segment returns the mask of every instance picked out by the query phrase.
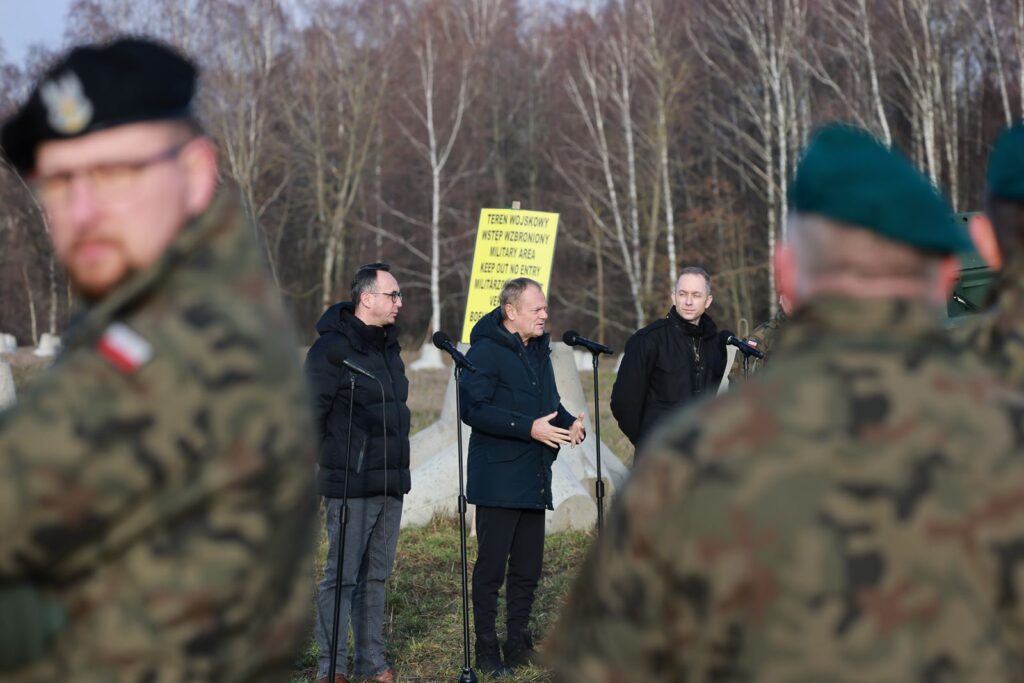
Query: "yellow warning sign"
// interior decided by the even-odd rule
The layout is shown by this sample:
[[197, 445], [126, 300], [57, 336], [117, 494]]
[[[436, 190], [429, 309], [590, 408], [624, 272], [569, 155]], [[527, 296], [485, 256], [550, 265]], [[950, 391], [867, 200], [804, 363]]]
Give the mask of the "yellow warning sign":
[[478, 320], [498, 306], [500, 292], [505, 282], [516, 277], [528, 277], [539, 282], [547, 295], [556, 238], [559, 214], [509, 209], [483, 209], [480, 216], [462, 335], [462, 342], [469, 343], [472, 329]]

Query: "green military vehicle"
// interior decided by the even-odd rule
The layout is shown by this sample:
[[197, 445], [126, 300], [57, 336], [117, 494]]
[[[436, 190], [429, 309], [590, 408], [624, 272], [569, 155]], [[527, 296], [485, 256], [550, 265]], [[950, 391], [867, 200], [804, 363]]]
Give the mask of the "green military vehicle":
[[[979, 312], [985, 308], [987, 293], [994, 278], [994, 274], [978, 253], [974, 250], [958, 254], [961, 265], [960, 276], [947, 303], [947, 317], [951, 326], [957, 325], [956, 319]], [[967, 232], [969, 220], [978, 212], [966, 212], [955, 215], [954, 219]]]

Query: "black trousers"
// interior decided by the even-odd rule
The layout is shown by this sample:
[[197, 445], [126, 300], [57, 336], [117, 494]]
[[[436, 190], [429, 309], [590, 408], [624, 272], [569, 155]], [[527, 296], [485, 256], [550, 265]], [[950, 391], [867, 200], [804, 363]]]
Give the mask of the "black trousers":
[[510, 635], [527, 630], [535, 592], [541, 575], [544, 545], [545, 510], [484, 507], [476, 506], [476, 523], [478, 539], [478, 555], [472, 578], [472, 596], [476, 637], [478, 642], [497, 642], [496, 624], [498, 592], [506, 577], [507, 630]]

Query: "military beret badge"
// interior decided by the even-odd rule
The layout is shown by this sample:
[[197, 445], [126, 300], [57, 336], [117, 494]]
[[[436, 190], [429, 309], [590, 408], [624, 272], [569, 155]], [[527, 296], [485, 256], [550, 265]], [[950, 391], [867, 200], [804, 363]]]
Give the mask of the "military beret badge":
[[73, 135], [79, 133], [89, 125], [93, 112], [93, 105], [86, 96], [81, 82], [74, 72], [68, 72], [44, 83], [40, 88], [40, 96], [47, 111], [47, 121], [54, 130], [65, 135]]

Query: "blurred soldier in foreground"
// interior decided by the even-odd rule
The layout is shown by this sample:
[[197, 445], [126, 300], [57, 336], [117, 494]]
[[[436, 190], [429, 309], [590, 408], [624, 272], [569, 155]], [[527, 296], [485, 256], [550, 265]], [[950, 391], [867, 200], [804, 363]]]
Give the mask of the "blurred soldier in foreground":
[[663, 417], [705, 395], [714, 396], [726, 370], [727, 358], [725, 344], [714, 322], [707, 311], [713, 300], [710, 277], [704, 269], [690, 266], [682, 269], [671, 297], [673, 305], [666, 316], [639, 330], [628, 340], [611, 395], [611, 409], [623, 433], [638, 447]]
[[[751, 345], [764, 353], [765, 357], [761, 359], [754, 357], [749, 358], [747, 371], [751, 376], [765, 368], [772, 353], [779, 334], [786, 322], [791, 311], [791, 305], [786, 295], [780, 295], [778, 301], [778, 308], [775, 314], [768, 320], [758, 325], [746, 340]], [[737, 353], [730, 371], [730, 384], [740, 381], [744, 378], [743, 363], [743, 354]]]
[[984, 313], [971, 317], [953, 334], [986, 363], [990, 364], [1015, 386], [1024, 388], [1024, 125], [1018, 123], [1001, 134], [990, 156], [986, 180], [985, 212], [972, 217], [970, 225], [971, 235], [979, 252], [991, 268], [999, 272], [989, 296], [992, 308]]
[[819, 131], [802, 159], [791, 192], [790, 241], [778, 253], [780, 283], [796, 309], [770, 367], [722, 398], [687, 411], [654, 435], [575, 584], [550, 648], [559, 680], [616, 683], [660, 681], [852, 682], [1019, 681], [1024, 661], [1024, 453], [1019, 423], [1024, 401], [987, 374], [977, 374], [946, 340], [937, 316], [957, 267], [950, 255], [965, 248], [966, 236], [954, 229], [945, 203], [909, 162], [857, 129], [832, 126]]
[[[479, 320], [473, 327], [468, 358], [477, 368], [476, 372], [461, 375], [461, 418], [473, 429], [469, 443], [467, 499], [474, 505], [478, 535], [478, 555], [472, 578], [476, 667], [494, 678], [533, 661], [536, 655], [528, 628], [534, 597], [542, 571], [545, 529], [545, 509], [552, 509], [552, 465], [562, 445], [575, 446], [585, 438], [582, 414], [575, 418], [560, 403], [550, 356], [549, 334], [544, 331], [548, 317], [546, 298], [538, 282], [524, 277], [506, 281], [500, 295], [500, 306]], [[506, 589], [507, 638], [502, 662], [496, 630], [498, 592], [504, 582]]]
[[[317, 486], [324, 498], [329, 547], [323, 576], [319, 585], [314, 635], [319, 646], [318, 683], [326, 683], [329, 675], [341, 513], [347, 478], [348, 516], [344, 552], [335, 683], [347, 683], [349, 614], [351, 618], [354, 647], [355, 673], [385, 683], [392, 683], [398, 675], [385, 658], [384, 626], [385, 614], [385, 584], [394, 566], [404, 494], [411, 490], [409, 438], [410, 414], [407, 404], [409, 384], [400, 354], [399, 330], [395, 322], [402, 305], [402, 294], [388, 264], [374, 263], [360, 267], [352, 281], [351, 301], [334, 304], [322, 315], [316, 326], [320, 336], [307, 353], [306, 370], [314, 394], [314, 417], [321, 445]], [[355, 392], [350, 389], [351, 373], [335, 364], [334, 353], [372, 373], [381, 384], [356, 376]], [[349, 407], [353, 416], [351, 469], [346, 471]]]
[[[217, 188], [218, 167], [213, 143], [200, 132], [190, 110], [196, 75], [194, 66], [173, 51], [145, 40], [122, 40], [108, 45], [76, 48], [47, 72], [22, 108], [2, 127], [2, 149], [10, 163], [30, 181], [46, 214], [55, 252], [86, 306], [66, 335], [66, 351], [13, 409], [0, 417], [0, 582], [29, 583], [64, 608], [68, 621], [41, 658], [2, 679], [21, 683], [46, 681], [183, 683], [285, 680], [308, 625], [316, 506], [312, 488], [315, 446], [295, 337], [232, 190]], [[0, 632], [2, 644], [36, 636]], [[27, 630], [47, 627], [34, 618], [21, 624]]]

